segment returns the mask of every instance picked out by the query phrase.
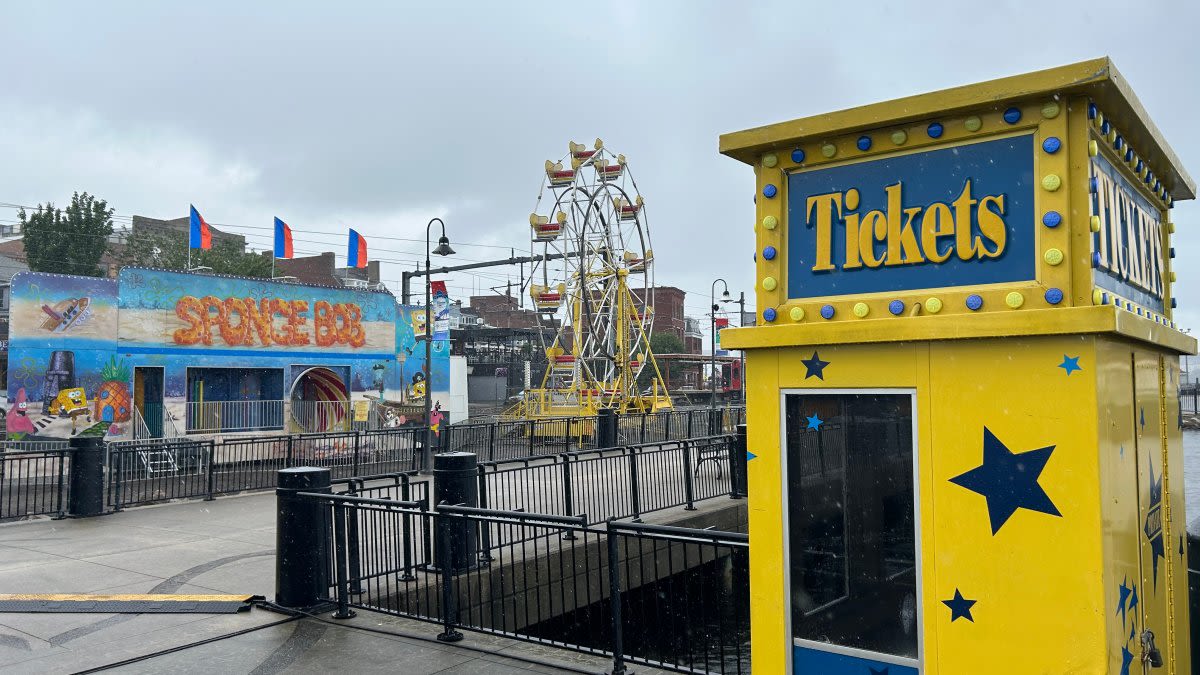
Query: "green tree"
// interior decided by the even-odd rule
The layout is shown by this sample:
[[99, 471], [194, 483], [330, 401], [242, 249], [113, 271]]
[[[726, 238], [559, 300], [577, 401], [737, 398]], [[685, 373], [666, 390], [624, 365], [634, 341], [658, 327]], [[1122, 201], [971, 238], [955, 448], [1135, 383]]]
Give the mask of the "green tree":
[[[188, 233], [151, 228], [146, 228], [130, 235], [121, 258], [122, 264], [152, 267], [170, 270], [187, 271], [189, 262]], [[249, 277], [271, 277], [272, 261], [270, 257], [247, 251], [234, 241], [214, 239], [210, 250], [195, 249], [190, 252], [191, 267], [208, 267], [213, 273]]]
[[[649, 338], [650, 349], [653, 354], [683, 353], [687, 350], [684, 341], [673, 333], [653, 332]], [[638, 380], [639, 387], [644, 388], [650, 386], [655, 375], [652, 367], [644, 367], [639, 375]], [[665, 371], [662, 377], [666, 377]]]
[[54, 207], [53, 203], [40, 204], [31, 215], [23, 209], [18, 212], [27, 264], [32, 271], [91, 276], [105, 276], [106, 270], [101, 269], [99, 262], [108, 249], [108, 238], [113, 232], [112, 214], [114, 210], [108, 207], [107, 202], [89, 194], [76, 192], [65, 211]]

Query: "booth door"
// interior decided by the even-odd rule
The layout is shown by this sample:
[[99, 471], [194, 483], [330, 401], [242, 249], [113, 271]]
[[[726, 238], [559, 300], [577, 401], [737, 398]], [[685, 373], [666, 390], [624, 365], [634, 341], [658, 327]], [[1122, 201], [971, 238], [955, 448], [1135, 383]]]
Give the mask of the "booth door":
[[793, 672], [799, 674], [839, 675], [884, 672], [894, 675], [914, 675], [921, 671], [919, 633], [921, 600], [916, 546], [914, 400], [912, 392], [803, 390], [784, 393], [787, 524]]

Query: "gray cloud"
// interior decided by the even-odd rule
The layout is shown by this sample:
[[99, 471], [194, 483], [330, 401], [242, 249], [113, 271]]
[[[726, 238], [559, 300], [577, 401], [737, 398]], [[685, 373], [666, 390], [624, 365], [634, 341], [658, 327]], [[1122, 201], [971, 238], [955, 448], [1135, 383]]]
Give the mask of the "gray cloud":
[[[1110, 54], [1185, 163], [1200, 157], [1195, 126], [1197, 53], [1190, 33], [1200, 17], [1195, 3], [1155, 3], [1136, 10], [1122, 2], [961, 4], [755, 2], [551, 3], [465, 3], [424, 6], [383, 3], [9, 3], [0, 8], [0, 59], [6, 79], [0, 100], [0, 201], [63, 200], [77, 188], [105, 196], [122, 213], [175, 217], [194, 201], [212, 222], [266, 228], [277, 214], [294, 226], [300, 250], [342, 250], [345, 226], [356, 226], [388, 260], [413, 260], [422, 245], [374, 238], [383, 235], [420, 239], [426, 219], [442, 214], [454, 241], [528, 248], [525, 220], [534, 203], [543, 160], [564, 155], [568, 139], [589, 142], [596, 136], [628, 156], [648, 203], [660, 281], [691, 291], [689, 313], [702, 314], [712, 276], [723, 275], [734, 291], [753, 289], [752, 171], [715, 152], [719, 133]], [[1175, 209], [1181, 262], [1197, 252], [1196, 207], [1188, 202]], [[1188, 301], [1200, 290], [1200, 274], [1179, 265], [1182, 321], [1200, 320]], [[516, 270], [452, 278], [459, 294], [516, 276]], [[504, 251], [460, 246], [463, 258], [482, 259]], [[399, 279], [400, 263], [389, 263], [384, 277]]]

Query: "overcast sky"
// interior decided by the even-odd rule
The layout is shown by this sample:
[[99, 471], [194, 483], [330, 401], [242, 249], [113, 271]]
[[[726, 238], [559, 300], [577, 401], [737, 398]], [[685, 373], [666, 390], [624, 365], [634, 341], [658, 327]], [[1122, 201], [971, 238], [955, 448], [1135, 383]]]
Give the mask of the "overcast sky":
[[[507, 256], [507, 250], [467, 244], [528, 248], [528, 224], [546, 159], [563, 156], [568, 140], [590, 143], [596, 136], [629, 159], [647, 203], [660, 283], [686, 289], [688, 314], [702, 316], [713, 277], [753, 296], [753, 177], [750, 168], [716, 153], [720, 133], [1110, 54], [1191, 174], [1200, 176], [1200, 58], [1195, 37], [1200, 18], [1197, 2], [958, 2], [919, 3], [747, 2], [429, 3], [429, 7], [347, 2], [68, 3], [0, 1], [0, 203], [65, 202], [76, 189], [107, 198], [122, 216], [182, 217], [194, 202], [210, 222], [228, 224], [265, 249], [275, 214], [293, 225], [297, 252], [345, 251], [345, 227], [364, 233], [390, 282], [423, 253], [423, 242], [383, 241], [379, 235], [421, 239], [427, 219], [441, 215], [462, 261]], [[1199, 209], [1189, 201], [1176, 207], [1180, 321], [1200, 326], [1200, 254]], [[504, 268], [450, 279], [451, 293], [460, 297], [518, 276]], [[0, 207], [0, 222], [14, 222], [15, 211]]]

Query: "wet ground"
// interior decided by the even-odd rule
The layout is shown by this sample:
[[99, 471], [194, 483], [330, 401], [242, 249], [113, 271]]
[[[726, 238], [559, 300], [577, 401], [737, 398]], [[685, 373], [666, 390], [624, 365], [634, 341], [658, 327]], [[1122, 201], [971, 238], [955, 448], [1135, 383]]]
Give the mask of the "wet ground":
[[[0, 614], [0, 671], [17, 673], [74, 672], [118, 664], [113, 673], [207, 672], [266, 674], [284, 672], [396, 672], [420, 674], [605, 672], [611, 664], [607, 660], [490, 636], [466, 633], [466, 640], [453, 646], [435, 642], [438, 626], [367, 612], [345, 622], [295, 620], [258, 608], [245, 613], [222, 615], [174, 614]], [[17, 522], [0, 525], [0, 593], [116, 593], [255, 594], [274, 597], [275, 496], [270, 492], [247, 496], [144, 507], [98, 518]]]

